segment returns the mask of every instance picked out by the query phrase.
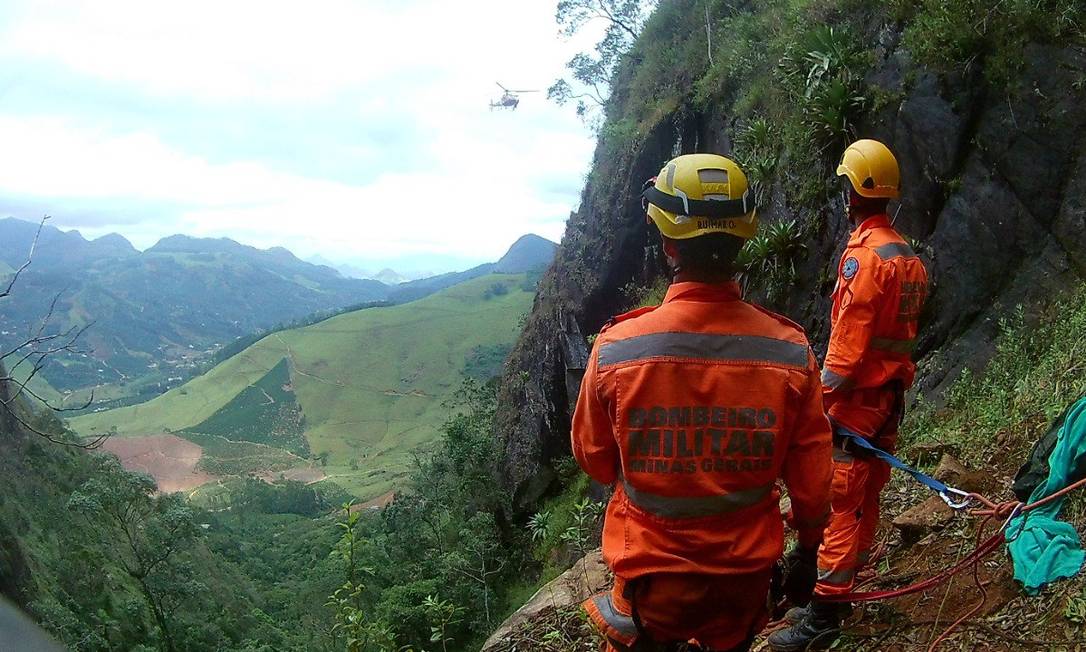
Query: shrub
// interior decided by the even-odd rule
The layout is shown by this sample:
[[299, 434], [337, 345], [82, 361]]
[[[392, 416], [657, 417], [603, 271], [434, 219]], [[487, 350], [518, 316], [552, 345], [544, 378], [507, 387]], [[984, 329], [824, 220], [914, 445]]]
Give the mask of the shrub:
[[917, 4], [897, 0], [898, 14], [911, 19], [905, 34], [905, 44], [921, 63], [943, 70], [961, 70], [979, 62], [983, 65], [987, 79], [994, 84], [1003, 85], [1009, 83], [1024, 64], [1025, 45], [1031, 41], [1048, 42], [1081, 32], [1085, 10], [1078, 0], [1007, 0], [993, 3], [982, 0], [923, 0]]

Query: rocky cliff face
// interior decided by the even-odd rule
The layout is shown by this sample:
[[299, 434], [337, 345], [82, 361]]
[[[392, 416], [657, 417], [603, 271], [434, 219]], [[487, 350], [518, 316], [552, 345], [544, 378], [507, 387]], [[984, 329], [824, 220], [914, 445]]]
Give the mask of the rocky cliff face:
[[[1086, 56], [1078, 46], [1031, 44], [1025, 49], [1023, 66], [1013, 83], [999, 85], [984, 77], [981, 63], [961, 71], [937, 73], [913, 63], [902, 39], [901, 26], [876, 17], [863, 30], [876, 46], [866, 85], [888, 100], [866, 114], [855, 133], [884, 140], [897, 153], [903, 172], [903, 192], [896, 224], [902, 232], [919, 241], [933, 281], [918, 353], [922, 373], [918, 388], [927, 396], [938, 396], [964, 367], [978, 367], [988, 359], [1000, 320], [1022, 304], [1028, 313], [1086, 277], [1086, 140]], [[587, 358], [585, 336], [596, 332], [611, 315], [630, 307], [623, 289], [633, 282], [643, 284], [664, 273], [652, 228], [644, 223], [637, 196], [641, 183], [674, 154], [706, 151], [731, 153], [735, 120], [722, 105], [696, 108], [687, 98], [630, 145], [617, 149], [601, 141], [579, 211], [571, 216], [554, 264], [545, 276], [524, 333], [512, 355], [501, 392], [497, 435], [504, 449], [503, 477], [518, 506], [528, 510], [552, 483], [551, 460], [569, 453], [569, 424], [579, 377]], [[798, 279], [778, 309], [806, 326], [820, 356], [824, 351], [835, 266], [849, 229], [839, 201], [832, 199], [814, 208], [791, 203], [780, 179], [775, 181], [760, 217], [767, 222], [796, 218], [820, 224], [796, 265]], [[636, 101], [616, 94], [616, 102]]]

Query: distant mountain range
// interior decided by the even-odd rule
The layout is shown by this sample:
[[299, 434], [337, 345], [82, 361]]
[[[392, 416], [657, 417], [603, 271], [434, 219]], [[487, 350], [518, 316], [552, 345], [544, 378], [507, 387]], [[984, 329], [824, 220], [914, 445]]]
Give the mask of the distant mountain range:
[[550, 264], [557, 250], [556, 244], [537, 235], [527, 234], [519, 238], [497, 262], [483, 264], [462, 272], [452, 272], [400, 284], [391, 290], [388, 297], [390, 301], [401, 302], [414, 300], [444, 288], [491, 273], [504, 273], [511, 274], [536, 271]]
[[[88, 241], [77, 231], [63, 231], [47, 225], [42, 231], [32, 265], [21, 276], [15, 292], [0, 304], [0, 351], [24, 340], [28, 327], [41, 321], [54, 297], [59, 296], [48, 333], [93, 323], [82, 340], [87, 353], [59, 358], [41, 372], [51, 390], [64, 392], [98, 386], [98, 398], [156, 394], [191, 374], [220, 347], [241, 336], [316, 313], [377, 301], [403, 301], [405, 296], [417, 298], [454, 284], [456, 279], [438, 277], [391, 286], [376, 280], [348, 278], [330, 267], [304, 262], [282, 247], [261, 250], [229, 240], [170, 236], [141, 253], [120, 235], [112, 234]], [[536, 236], [525, 236], [497, 263], [486, 271], [469, 270], [461, 281], [492, 271], [516, 273], [548, 265], [556, 245]], [[0, 221], [0, 280], [24, 263], [38, 225], [9, 217]]]
[[345, 277], [349, 278], [378, 280], [388, 285], [394, 285], [405, 282], [429, 277], [435, 274], [426, 272], [411, 274], [403, 274], [387, 266], [375, 272], [350, 263], [338, 263], [330, 260], [318, 254], [307, 258], [307, 262], [332, 268]]

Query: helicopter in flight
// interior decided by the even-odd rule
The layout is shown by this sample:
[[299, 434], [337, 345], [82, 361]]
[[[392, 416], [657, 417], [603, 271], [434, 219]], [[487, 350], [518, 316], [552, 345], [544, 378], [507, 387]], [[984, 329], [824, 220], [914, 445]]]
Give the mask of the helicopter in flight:
[[519, 94], [524, 93], [540, 92], [537, 90], [512, 90], [508, 89], [501, 84], [497, 82], [496, 83], [503, 92], [500, 98], [495, 101], [490, 103], [490, 109], [499, 108], [508, 108], [514, 111], [518, 106], [520, 101]]

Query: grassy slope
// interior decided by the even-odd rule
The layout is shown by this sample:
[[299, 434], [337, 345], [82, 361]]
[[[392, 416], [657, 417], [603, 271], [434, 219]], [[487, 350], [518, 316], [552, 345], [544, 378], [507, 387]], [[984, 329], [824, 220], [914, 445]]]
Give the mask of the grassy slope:
[[[460, 385], [466, 360], [477, 345], [512, 343], [520, 316], [529, 307], [533, 295], [520, 289], [521, 275], [493, 275], [469, 281], [413, 303], [345, 314], [311, 326], [270, 335], [202, 376], [147, 403], [72, 419], [72, 428], [89, 435], [116, 426], [120, 435], [141, 435], [188, 428], [205, 421], [237, 395], [257, 381], [285, 357], [290, 360], [293, 388], [305, 414], [306, 432], [313, 454], [329, 453], [327, 473], [354, 493], [366, 498], [389, 490], [409, 464], [412, 450], [434, 439], [447, 414], [443, 404]], [[508, 286], [508, 293], [484, 299], [485, 292], [498, 281]]]

